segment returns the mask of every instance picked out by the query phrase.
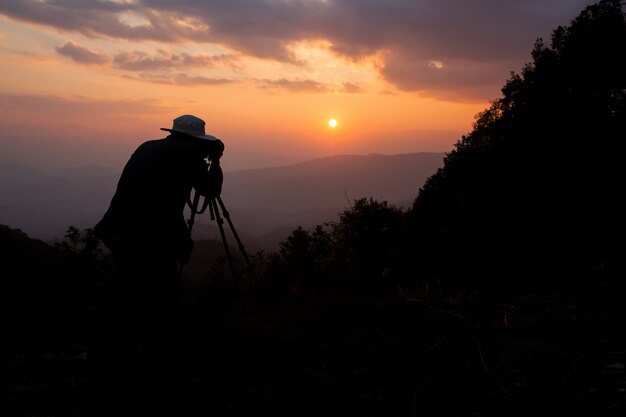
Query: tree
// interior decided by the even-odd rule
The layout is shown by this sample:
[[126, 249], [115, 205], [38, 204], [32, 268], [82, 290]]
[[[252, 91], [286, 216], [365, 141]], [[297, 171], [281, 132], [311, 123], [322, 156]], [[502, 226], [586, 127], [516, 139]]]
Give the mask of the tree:
[[339, 221], [316, 226], [312, 232], [299, 227], [292, 232], [280, 245], [280, 253], [270, 258], [269, 267], [266, 271], [265, 282], [276, 288], [276, 282], [282, 282], [283, 292], [291, 298], [307, 297], [313, 294], [348, 293], [384, 291], [394, 287], [394, 275], [398, 276], [403, 266], [401, 253], [405, 243], [405, 214], [401, 209], [391, 206], [385, 201], [362, 198], [354, 201], [353, 206], [340, 213]]
[[626, 231], [622, 193], [626, 177], [622, 160], [626, 135], [626, 18], [619, 0], [603, 0], [584, 9], [568, 27], [558, 27], [553, 33], [549, 47], [539, 38], [532, 52], [532, 62], [526, 65], [520, 74], [513, 73], [502, 89], [503, 97], [492, 102], [490, 107], [477, 116], [472, 131], [461, 139], [445, 158], [443, 167], [430, 177], [419, 191], [410, 213], [415, 248], [421, 260], [421, 273], [426, 276], [441, 276], [451, 283], [494, 284], [505, 278], [527, 276], [535, 271], [574, 262], [583, 267], [614, 261], [623, 253], [626, 245], [613, 243]]
[[383, 289], [393, 284], [384, 278], [392, 271], [399, 269], [399, 252], [404, 242], [404, 213], [398, 208], [391, 206], [385, 201], [380, 202], [371, 198], [362, 198], [354, 201], [353, 206], [340, 214], [339, 222], [334, 225], [333, 232], [338, 252], [342, 253], [342, 257], [348, 264], [346, 270], [351, 271], [353, 285], [366, 288]]

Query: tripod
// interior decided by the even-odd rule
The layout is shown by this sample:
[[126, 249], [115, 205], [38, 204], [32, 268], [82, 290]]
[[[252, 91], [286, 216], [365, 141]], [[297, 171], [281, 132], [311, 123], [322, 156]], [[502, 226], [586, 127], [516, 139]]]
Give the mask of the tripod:
[[191, 233], [195, 220], [196, 214], [203, 214], [209, 207], [210, 219], [218, 224], [219, 229], [227, 261], [232, 275], [235, 288], [241, 303], [243, 311], [247, 318], [247, 311], [241, 290], [239, 284], [239, 277], [234, 266], [233, 260], [227, 240], [223, 225], [225, 218], [237, 243], [238, 248], [247, 263], [248, 269], [253, 277], [256, 285], [258, 283], [258, 279], [255, 273], [253, 265], [251, 262], [235, 228], [230, 218], [230, 215], [223, 202], [220, 196], [212, 197], [205, 197], [202, 207], [198, 209], [200, 198], [200, 194], [196, 191], [194, 195], [193, 201], [187, 201], [191, 211], [190, 217], [187, 222], [189, 232]]

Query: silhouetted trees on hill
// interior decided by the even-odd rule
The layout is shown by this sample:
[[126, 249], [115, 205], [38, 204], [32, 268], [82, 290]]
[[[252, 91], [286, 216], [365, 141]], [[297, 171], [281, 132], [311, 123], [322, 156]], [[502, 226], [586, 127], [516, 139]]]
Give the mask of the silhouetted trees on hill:
[[558, 275], [558, 270], [576, 271], [617, 268], [624, 261], [626, 221], [623, 193], [625, 182], [624, 154], [626, 135], [626, 21], [621, 2], [617, 0], [604, 0], [587, 8], [567, 27], [559, 27], [553, 33], [550, 46], [538, 39], [532, 52], [532, 62], [526, 65], [520, 74], [513, 74], [502, 89], [503, 97], [492, 102], [491, 106], [477, 116], [473, 130], [461, 139], [447, 156], [443, 167], [421, 187], [410, 214], [419, 275], [426, 278], [440, 277], [451, 285], [496, 284], [519, 277], [547, 279], [543, 274]]
[[354, 201], [352, 206], [341, 213], [338, 221], [317, 226], [312, 232], [299, 227], [280, 244], [279, 254], [271, 254], [267, 257], [264, 278], [274, 294], [281, 294], [289, 299], [298, 299], [318, 294], [357, 293], [388, 290], [398, 283], [393, 276], [402, 262], [406, 240], [405, 213], [400, 209], [390, 205], [386, 201], [380, 202], [373, 199], [362, 198]]

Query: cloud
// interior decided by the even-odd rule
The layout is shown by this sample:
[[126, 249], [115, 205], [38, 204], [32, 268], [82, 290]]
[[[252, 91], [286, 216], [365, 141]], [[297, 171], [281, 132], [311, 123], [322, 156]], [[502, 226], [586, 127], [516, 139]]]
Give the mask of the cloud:
[[109, 59], [107, 55], [93, 52], [81, 45], [72, 41], [68, 41], [61, 47], [54, 48], [60, 55], [68, 57], [77, 63], [91, 65], [98, 65], [107, 63]]
[[496, 97], [510, 74], [503, 65], [499, 65], [495, 62], [487, 62], [472, 60], [451, 58], [444, 61], [431, 60], [400, 53], [388, 55], [381, 73], [386, 79], [392, 80], [399, 89], [407, 91], [416, 91], [428, 96], [454, 101], [465, 101], [480, 100], [485, 97]]
[[138, 71], [157, 70], [173, 68], [185, 68], [200, 67], [209, 68], [214, 67], [219, 64], [234, 64], [235, 58], [231, 55], [219, 55], [215, 56], [199, 55], [192, 55], [185, 53], [176, 54], [168, 52], [164, 50], [159, 50], [156, 55], [150, 55], [144, 52], [136, 51], [128, 51], [122, 52], [116, 55], [113, 60], [113, 65], [118, 68], [130, 71]]
[[[79, 33], [86, 36], [167, 42], [209, 42], [224, 45], [241, 53], [260, 58], [289, 62], [295, 61], [288, 46], [299, 41], [325, 39], [336, 54], [355, 60], [374, 54], [382, 54], [383, 60], [381, 75], [399, 89], [419, 92], [437, 97], [458, 97], [468, 99], [491, 99], [511, 71], [519, 71], [529, 60], [534, 41], [539, 37], [548, 37], [558, 25], [567, 25], [585, 6], [595, 2], [588, 0], [506, 0], [495, 2], [491, 0], [356, 0], [302, 0], [296, 1], [274, 0], [176, 0], [109, 1], [67, 0], [44, 1], [36, 0], [0, 0], [0, 13], [12, 18], [53, 27], [59, 30]], [[138, 65], [148, 65], [149, 61], [129, 61]], [[433, 68], [432, 63], [442, 63], [444, 68]]]
[[[93, 38], [102, 37], [135, 40], [152, 40], [166, 42], [189, 40], [204, 41], [209, 39], [207, 25], [199, 19], [192, 17], [194, 14], [184, 15], [175, 10], [171, 11], [149, 6], [149, 2], [125, 2], [106, 0], [0, 0], [0, 14], [22, 21], [49, 26], [61, 31], [74, 32]], [[201, 7], [200, 3], [195, 7]]]
[[158, 114], [169, 110], [168, 108], [152, 100], [105, 100], [86, 97], [66, 97], [50, 95], [36, 95], [0, 93], [0, 115], [0, 120], [6, 117], [11, 118], [16, 112], [35, 115], [39, 118], [49, 118], [64, 120], [68, 114], [79, 114], [96, 120], [104, 117], [109, 118], [121, 115], [126, 116], [132, 115], [137, 116]]
[[355, 94], [363, 92], [363, 90], [359, 85], [352, 83], [348, 82], [344, 82], [342, 88], [342, 92], [350, 94]]
[[295, 80], [295, 81], [284, 79], [278, 80], [263, 80], [261, 83], [261, 87], [266, 88], [275, 88], [297, 93], [325, 93], [329, 91], [326, 86], [313, 80]]
[[136, 76], [127, 76], [131, 79], [138, 79], [142, 81], [158, 84], [183, 86], [220, 85], [234, 83], [238, 81], [224, 78], [214, 78], [202, 76], [196, 76], [183, 73], [161, 72], [144, 72], [135, 77]]
[[163, 84], [188, 85], [216, 85], [230, 83], [234, 81], [223, 78], [212, 78], [172, 72], [173, 69], [194, 68], [212, 68], [218, 65], [229, 65], [236, 68], [236, 60], [235, 56], [225, 54], [213, 56], [203, 55], [193, 55], [186, 53], [170, 53], [160, 48], [154, 55], [139, 51], [127, 51], [121, 52], [114, 56], [112, 60], [106, 55], [92, 52], [85, 47], [69, 40], [61, 47], [57, 47], [56, 51], [61, 55], [66, 56], [81, 64], [104, 64], [111, 63], [113, 67], [127, 71], [136, 72], [141, 72], [139, 78], [145, 81]]
[[219, 85], [232, 83], [235, 81], [221, 78], [213, 78], [198, 76], [190, 76], [186, 74], [179, 74], [173, 78], [177, 85], [189, 86], [200, 85]]

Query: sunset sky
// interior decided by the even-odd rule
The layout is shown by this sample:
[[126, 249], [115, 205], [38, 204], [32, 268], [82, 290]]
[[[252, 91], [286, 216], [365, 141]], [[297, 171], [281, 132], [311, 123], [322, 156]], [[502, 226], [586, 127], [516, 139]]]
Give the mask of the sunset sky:
[[[289, 0], [0, 0], [0, 124], [0, 162], [32, 163], [43, 168], [88, 165], [122, 166], [139, 142], [164, 136], [159, 127], [171, 127], [173, 117], [189, 113], [205, 119], [208, 133], [221, 138], [226, 144], [223, 166], [228, 170], [285, 164], [335, 154], [401, 153], [423, 151], [449, 151], [462, 134], [470, 132], [475, 115], [501, 94], [500, 89], [513, 71], [520, 72], [539, 36], [547, 40], [558, 25], [567, 25], [591, 0]], [[337, 127], [329, 127], [328, 120], [336, 119]]]

